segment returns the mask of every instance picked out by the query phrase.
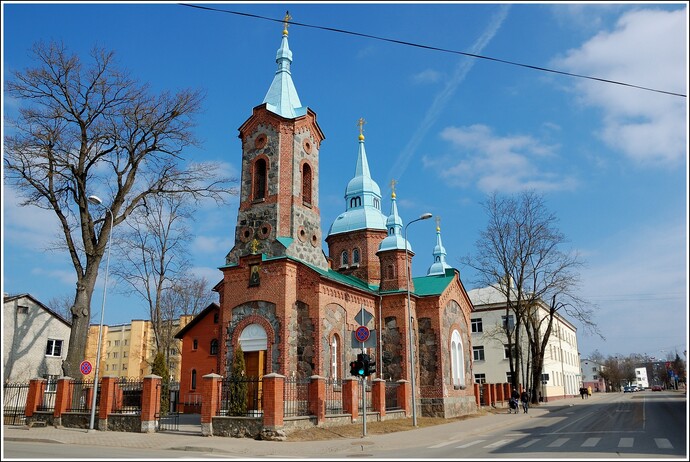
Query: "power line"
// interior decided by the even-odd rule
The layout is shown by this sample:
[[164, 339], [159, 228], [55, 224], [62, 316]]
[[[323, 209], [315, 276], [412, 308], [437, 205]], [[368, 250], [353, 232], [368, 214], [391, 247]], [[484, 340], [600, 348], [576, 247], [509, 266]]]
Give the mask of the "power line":
[[[487, 60], [520, 67], [546, 72], [618, 85], [680, 97], [688, 97], [683, 94], [636, 85], [618, 81], [568, 72], [496, 58], [454, 50], [419, 44], [411, 42], [383, 37], [341, 29], [290, 21], [289, 24], [362, 37], [430, 50], [461, 55], [474, 58]], [[179, 5], [210, 11], [236, 15], [250, 17], [274, 22], [283, 23], [285, 19], [275, 19], [264, 16], [191, 4], [180, 3]]]

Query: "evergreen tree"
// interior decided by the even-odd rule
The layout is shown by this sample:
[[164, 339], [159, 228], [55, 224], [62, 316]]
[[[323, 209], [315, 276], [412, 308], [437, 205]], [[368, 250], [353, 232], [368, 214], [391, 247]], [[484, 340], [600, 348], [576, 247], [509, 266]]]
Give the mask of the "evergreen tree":
[[161, 415], [167, 415], [169, 410], [170, 376], [164, 355], [162, 352], [158, 352], [155, 357], [152, 367], [152, 373], [161, 377], [160, 411]]
[[228, 413], [232, 416], [245, 416], [247, 412], [247, 400], [248, 384], [245, 375], [245, 366], [244, 355], [240, 345], [238, 344], [234, 352], [231, 376], [229, 386], [229, 394]]

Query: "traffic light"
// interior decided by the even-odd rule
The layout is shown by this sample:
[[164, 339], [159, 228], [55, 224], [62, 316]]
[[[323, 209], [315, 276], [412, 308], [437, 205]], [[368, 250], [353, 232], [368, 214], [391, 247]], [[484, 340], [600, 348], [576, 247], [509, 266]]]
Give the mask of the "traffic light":
[[376, 372], [376, 362], [370, 359], [368, 362], [368, 367], [367, 371], [365, 375], [369, 376], [369, 375], [377, 373]]
[[363, 353], [359, 353], [357, 357], [357, 361], [356, 361], [358, 368], [357, 375], [364, 377], [369, 375], [369, 364], [370, 360], [369, 355]]
[[358, 370], [359, 370], [358, 362], [357, 361], [353, 361], [351, 362], [350, 363], [350, 374], [354, 376], [359, 376]]

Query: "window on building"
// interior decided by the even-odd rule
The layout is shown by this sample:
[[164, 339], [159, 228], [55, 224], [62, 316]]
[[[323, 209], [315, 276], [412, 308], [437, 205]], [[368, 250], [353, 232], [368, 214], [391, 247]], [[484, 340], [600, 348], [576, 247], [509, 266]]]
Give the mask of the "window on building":
[[195, 369], [194, 368], [191, 372], [191, 389], [195, 390], [197, 386], [197, 373]]
[[122, 370], [127, 370], [127, 366], [126, 363], [123, 363], [122, 366]]
[[193, 350], [197, 350], [198, 348], [198, 341], [199, 340], [195, 339], [193, 340], [193, 344], [192, 348]]
[[127, 346], [128, 345], [128, 341], [126, 338], [124, 341], [124, 345]]
[[115, 371], [117, 370], [117, 364], [113, 364], [112, 366], [112, 370]]
[[312, 174], [311, 167], [305, 163], [302, 170], [302, 197], [303, 203], [308, 205], [312, 204]]
[[474, 333], [482, 333], [483, 329], [482, 318], [472, 318], [471, 321], [471, 332]]
[[340, 349], [338, 343], [338, 339], [337, 335], [334, 335], [331, 342], [331, 375], [333, 379], [339, 379], [338, 368], [339, 363], [338, 358]]
[[486, 383], [486, 375], [483, 373], [475, 373], [474, 376], [475, 383], [479, 384], [483, 384]]
[[28, 312], [28, 306], [24, 305], [19, 305], [17, 308], [17, 313], [20, 314], [27, 314]]
[[[511, 357], [510, 354], [510, 350], [508, 344], [504, 344], [504, 359], [508, 359]], [[515, 345], [513, 345], [512, 352], [513, 357], [515, 357], [516, 352]]]
[[380, 210], [380, 202], [378, 198], [374, 198], [373, 201], [373, 205], [375, 208]]
[[176, 356], [177, 354], [177, 350], [174, 348], [170, 348], [169, 351], [169, 356]]
[[57, 357], [61, 357], [62, 344], [63, 340], [48, 339], [47, 343], [46, 352], [46, 356]]
[[107, 341], [107, 347], [110, 347], [111, 345], [111, 341]]
[[506, 372], [506, 382], [508, 383], [512, 383], [512, 375], [510, 371]]
[[108, 371], [109, 371], [109, 366], [107, 363], [105, 366], [105, 370]]
[[113, 354], [113, 358], [115, 359], [118, 358], [118, 352], [114, 352]]
[[114, 343], [115, 346], [119, 346], [120, 344], [120, 340], [115, 340]]
[[259, 200], [264, 199], [266, 194], [266, 187], [267, 165], [265, 159], [258, 159], [254, 165], [254, 179], [253, 183], [254, 189], [253, 200]]
[[351, 198], [350, 203], [350, 208], [358, 207], [361, 206], [361, 197], [358, 196], [356, 197]]
[[45, 374], [44, 373], [43, 378], [47, 380], [45, 391], [47, 393], [55, 393], [57, 390], [57, 382], [60, 376], [56, 375]]
[[341, 254], [341, 267], [343, 267], [348, 266], [349, 262], [348, 255], [347, 251], [343, 251]]
[[123, 356], [124, 358], [128, 357], [128, 352], [123, 352]]
[[216, 339], [212, 339], [210, 343], [210, 354], [212, 355], [216, 355], [218, 352], [218, 340]]
[[465, 383], [464, 356], [463, 347], [460, 335], [458, 331], [454, 330], [451, 337], [451, 373], [454, 387], [463, 387]]
[[593, 375], [593, 380], [599, 380], [598, 376], [597, 375]]
[[473, 346], [473, 359], [476, 361], [484, 361], [485, 359], [485, 351], [483, 346]]
[[507, 316], [501, 316], [501, 320], [503, 329], [511, 330], [511, 332], [514, 328], [514, 317], [513, 315], [509, 315]]
[[358, 248], [354, 248], [356, 249], [353, 249], [353, 259], [352, 257], [353, 263], [354, 265], [358, 265], [360, 262], [360, 252]]
[[110, 357], [111, 353], [106, 353], [106, 359], [110, 359]]
[[213, 322], [215, 324], [217, 324], [219, 321], [219, 313], [214, 313]]

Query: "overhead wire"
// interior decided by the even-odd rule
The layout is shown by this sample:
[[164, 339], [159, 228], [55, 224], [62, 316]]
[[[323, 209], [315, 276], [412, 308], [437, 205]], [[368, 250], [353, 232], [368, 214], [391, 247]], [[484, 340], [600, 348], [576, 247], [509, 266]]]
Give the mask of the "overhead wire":
[[[656, 89], [614, 80], [556, 70], [544, 67], [521, 63], [497, 58], [454, 50], [432, 46], [419, 44], [412, 42], [376, 36], [368, 34], [330, 27], [313, 25], [294, 21], [289, 21], [289, 25], [294, 25], [362, 37], [430, 50], [461, 55], [535, 70], [607, 83], [674, 96], [687, 97], [687, 95], [669, 91]], [[283, 23], [286, 19], [276, 19], [254, 14], [184, 3], [178, 3], [182, 6], [223, 13], [249, 17], [275, 22]]]

